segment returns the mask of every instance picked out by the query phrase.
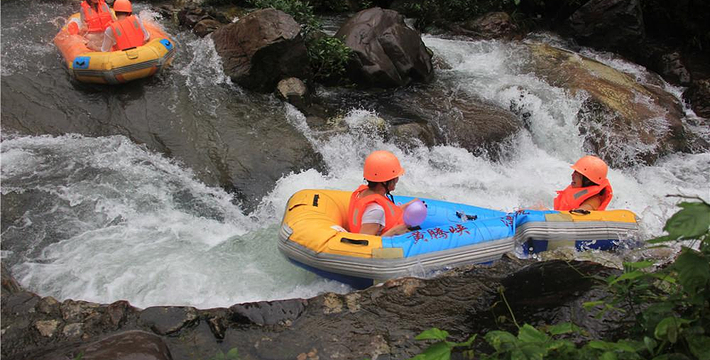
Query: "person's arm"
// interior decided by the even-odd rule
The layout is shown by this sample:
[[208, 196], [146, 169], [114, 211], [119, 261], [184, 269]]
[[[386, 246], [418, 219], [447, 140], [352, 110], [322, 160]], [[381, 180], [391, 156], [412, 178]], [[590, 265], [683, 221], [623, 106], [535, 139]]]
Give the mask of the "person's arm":
[[372, 235], [378, 235], [383, 227], [380, 224], [376, 223], [363, 223], [361, 227], [359, 233], [363, 234]]
[[115, 40], [112, 33], [113, 32], [111, 27], [109, 27], [105, 30], [104, 35], [104, 37], [101, 49], [102, 52], [107, 52], [111, 51], [112, 46], [115, 44]]
[[415, 198], [404, 204], [397, 205], [403, 210], [405, 210], [407, 206], [408, 206], [413, 203], [420, 200], [417, 198]]
[[404, 234], [408, 232], [409, 232], [409, 230], [406, 224], [402, 224], [395, 226], [384, 233], [380, 235], [384, 237], [387, 236], [394, 236]]
[[409, 231], [408, 227], [404, 224], [398, 225], [381, 234], [380, 233], [383, 227], [379, 224], [375, 223], [366, 223], [361, 226], [359, 233], [371, 235], [390, 236], [394, 236], [406, 233]]
[[601, 196], [599, 195], [595, 195], [584, 201], [578, 208], [578, 209], [585, 210], [596, 210], [600, 207], [601, 203]]
[[384, 228], [386, 219], [385, 216], [384, 208], [376, 203], [372, 203], [367, 206], [364, 211], [361, 218], [362, 224], [359, 233], [371, 235], [379, 235], [382, 229]]
[[67, 25], [67, 29], [70, 35], [78, 35], [83, 25], [80, 19], [78, 18], [72, 18]]

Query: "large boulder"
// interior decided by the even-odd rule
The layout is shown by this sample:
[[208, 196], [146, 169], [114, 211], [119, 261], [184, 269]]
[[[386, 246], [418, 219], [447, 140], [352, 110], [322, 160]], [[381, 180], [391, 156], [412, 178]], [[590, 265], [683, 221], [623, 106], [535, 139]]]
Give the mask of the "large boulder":
[[300, 32], [300, 25], [289, 15], [281, 11], [273, 9], [264, 9], [252, 12], [237, 22], [219, 28], [212, 35], [216, 50], [221, 57], [224, 71], [234, 82], [245, 88], [261, 92], [272, 92], [279, 81], [284, 78], [295, 77], [308, 80], [311, 76], [306, 46]]
[[344, 23], [335, 36], [341, 38], [348, 47], [352, 49], [355, 54], [347, 66], [348, 75], [352, 81], [363, 86], [376, 87], [395, 87], [405, 85], [413, 81], [429, 81], [433, 75], [431, 59], [432, 55], [425, 46], [419, 34], [405, 24], [403, 16], [393, 10], [387, 10], [377, 7], [361, 11]]
[[681, 104], [676, 97], [657, 86], [640, 84], [630, 76], [594, 60], [545, 44], [531, 44], [530, 48], [532, 56], [532, 71], [553, 85], [566, 89], [573, 95], [581, 95], [586, 97], [586, 101], [578, 115], [581, 133], [586, 133], [586, 145], [612, 165], [623, 166], [639, 162], [651, 163], [664, 154], [682, 151], [690, 151], [691, 134], [685, 131], [682, 119], [684, 115]]
[[568, 24], [573, 29], [575, 38], [581, 43], [595, 47], [610, 49], [621, 49], [638, 44], [645, 38], [645, 31], [640, 0], [590, 0], [569, 17]]

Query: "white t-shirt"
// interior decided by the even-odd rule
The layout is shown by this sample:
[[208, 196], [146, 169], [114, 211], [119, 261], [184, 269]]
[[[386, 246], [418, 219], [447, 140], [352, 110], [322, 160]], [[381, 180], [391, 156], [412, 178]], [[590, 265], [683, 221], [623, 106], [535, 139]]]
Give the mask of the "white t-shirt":
[[371, 203], [366, 207], [362, 217], [362, 224], [374, 223], [379, 224], [384, 227], [386, 223], [385, 220], [385, 213], [383, 207], [376, 203]]

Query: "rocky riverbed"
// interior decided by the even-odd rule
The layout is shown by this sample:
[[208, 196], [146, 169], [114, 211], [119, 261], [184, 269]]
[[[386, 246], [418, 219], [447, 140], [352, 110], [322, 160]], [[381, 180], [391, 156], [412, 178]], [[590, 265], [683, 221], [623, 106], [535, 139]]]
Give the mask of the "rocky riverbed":
[[365, 290], [344, 294], [326, 293], [313, 298], [235, 304], [227, 308], [199, 309], [192, 307], [161, 306], [139, 309], [125, 301], [103, 304], [74, 300], [59, 301], [23, 290], [3, 268], [2, 293], [2, 355], [4, 359], [27, 359], [44, 360], [75, 359], [82, 353], [82, 359], [116, 359], [175, 360], [211, 359], [219, 352], [227, 353], [236, 348], [241, 359], [404, 359], [421, 352], [429, 344], [413, 339], [422, 331], [434, 326], [449, 331], [455, 340], [500, 328], [513, 329], [508, 304], [518, 323], [540, 324], [572, 321], [586, 329], [591, 337], [612, 338], [618, 326], [611, 317], [596, 318], [582, 307], [583, 303], [601, 298], [605, 293], [603, 286], [591, 279], [592, 275], [603, 276], [619, 272], [595, 263], [559, 260], [539, 262], [506, 257], [489, 266], [470, 266], [450, 271], [432, 279], [405, 278], [392, 280]]

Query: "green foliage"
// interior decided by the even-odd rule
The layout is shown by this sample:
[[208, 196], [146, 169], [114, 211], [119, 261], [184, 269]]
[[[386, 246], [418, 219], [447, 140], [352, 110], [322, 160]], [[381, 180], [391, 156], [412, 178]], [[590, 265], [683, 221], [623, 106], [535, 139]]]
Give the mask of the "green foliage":
[[310, 65], [314, 73], [314, 79], [318, 81], [336, 81], [340, 80], [345, 72], [345, 67], [350, 58], [352, 51], [340, 39], [331, 37], [319, 33], [322, 28], [322, 24], [314, 14], [312, 8], [309, 3], [298, 0], [249, 0], [252, 5], [259, 8], [274, 8], [282, 11], [294, 17], [297, 22], [301, 24], [302, 34], [306, 40], [306, 45], [308, 53]]
[[303, 34], [305, 38], [312, 31], [321, 29], [322, 25], [313, 12], [312, 8], [306, 0], [306, 2], [298, 0], [248, 0], [254, 7], [261, 8], [273, 8], [284, 12], [292, 16], [301, 26], [304, 32]]
[[452, 351], [455, 348], [462, 348], [464, 356], [468, 358], [473, 358], [473, 350], [468, 349], [475, 339], [477, 335], [471, 336], [467, 341], [458, 343], [449, 341], [447, 340], [449, 336], [448, 332], [437, 328], [433, 328], [424, 331], [415, 338], [417, 340], [436, 340], [438, 341], [426, 349], [423, 353], [419, 354], [409, 360], [450, 360]]
[[226, 354], [221, 351], [221, 350], [216, 353], [214, 357], [210, 358], [210, 360], [239, 360], [239, 356], [237, 348], [231, 348]]
[[420, 0], [418, 1], [406, 2], [401, 9], [402, 13], [406, 16], [416, 18], [415, 27], [420, 30], [425, 30], [430, 26], [440, 21], [446, 22], [455, 21], [462, 21], [474, 18], [487, 12], [504, 10], [511, 6], [513, 0]]
[[[563, 323], [542, 329], [538, 329], [527, 324], [519, 327], [517, 336], [507, 331], [490, 331], [483, 338], [496, 352], [489, 354], [479, 354], [479, 358], [484, 360], [501, 359], [521, 360], [558, 359], [582, 360], [591, 359], [615, 360], [634, 359], [689, 359], [710, 360], [710, 255], [710, 204], [696, 197], [699, 202], [684, 202], [679, 205], [682, 209], [668, 219], [663, 229], [669, 233], [650, 242], [660, 244], [682, 240], [691, 240], [690, 246], [684, 246], [675, 261], [669, 266], [654, 272], [649, 271], [655, 265], [650, 260], [624, 264], [625, 272], [621, 275], [601, 279], [611, 294], [609, 298], [584, 304], [587, 309], [597, 309], [600, 315], [609, 311], [615, 311], [633, 321], [633, 326], [628, 330], [630, 338], [613, 341], [592, 340], [580, 346], [564, 338], [566, 334], [583, 332], [571, 323]], [[446, 347], [448, 333], [437, 329], [431, 329], [416, 338], [440, 340], [422, 354], [432, 354], [431, 357], [415, 357], [415, 359], [449, 359], [453, 347]]]
[[346, 65], [349, 60], [352, 53], [351, 49], [344, 44], [339, 38], [324, 36], [317, 38], [315, 37], [307, 41], [308, 54], [310, 63], [313, 70], [315, 79], [327, 81], [332, 79], [339, 80], [345, 73]]

